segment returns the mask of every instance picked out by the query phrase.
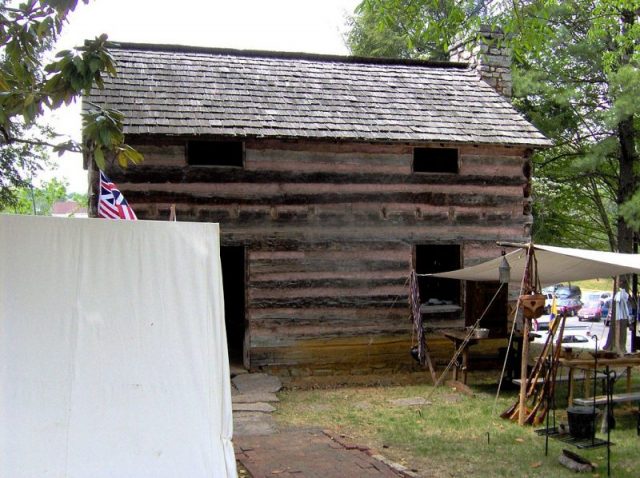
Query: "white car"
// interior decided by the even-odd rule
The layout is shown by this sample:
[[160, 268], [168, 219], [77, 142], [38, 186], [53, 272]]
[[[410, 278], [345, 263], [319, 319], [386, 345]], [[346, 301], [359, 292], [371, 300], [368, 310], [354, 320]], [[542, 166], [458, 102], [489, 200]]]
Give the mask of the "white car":
[[[563, 334], [562, 345], [563, 347], [584, 349], [591, 350], [595, 349], [596, 343], [595, 338], [581, 334], [569, 333]], [[533, 343], [537, 344], [540, 346], [546, 342], [548, 334], [548, 331], [534, 332], [535, 336]], [[555, 337], [553, 345], [555, 346], [557, 340]]]
[[548, 331], [549, 329], [550, 317], [549, 315], [544, 315], [532, 321], [532, 329], [537, 332], [540, 331]]

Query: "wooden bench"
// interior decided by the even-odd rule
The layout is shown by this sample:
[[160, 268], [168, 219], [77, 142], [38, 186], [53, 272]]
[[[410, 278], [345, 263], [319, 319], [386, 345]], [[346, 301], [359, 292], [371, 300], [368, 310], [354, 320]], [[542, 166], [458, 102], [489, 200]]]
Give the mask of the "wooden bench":
[[[618, 403], [633, 402], [640, 402], [640, 392], [632, 392], [626, 393], [613, 394], [610, 401], [614, 404]], [[575, 405], [587, 406], [595, 404], [597, 406], [607, 405], [607, 396], [605, 395], [598, 396], [589, 398], [575, 398], [574, 401]]]
[[[555, 383], [569, 382], [567, 402], [568, 402], [569, 406], [573, 403], [574, 385], [575, 382], [584, 382], [583, 392], [585, 396], [589, 396], [589, 394], [593, 393], [593, 388], [591, 385], [594, 375], [592, 371], [585, 370], [580, 373], [575, 373], [575, 371], [570, 369], [568, 374], [561, 374], [556, 376]], [[606, 374], [599, 372], [596, 375], [596, 379], [602, 381], [601, 387], [603, 392], [607, 391], [605, 383], [606, 378]], [[543, 376], [537, 377], [536, 385], [540, 385], [544, 383], [545, 379]], [[512, 384], [520, 385], [522, 381], [521, 379], [513, 379]], [[527, 384], [529, 383], [529, 379], [527, 379]]]
[[[558, 375], [555, 379], [556, 383], [567, 382], [570, 380], [579, 381], [589, 380], [593, 379], [593, 373], [589, 372], [577, 376], [563, 375]], [[545, 380], [543, 376], [539, 376], [536, 381], [536, 384], [543, 384]], [[598, 372], [597, 374], [597, 378], [602, 380], [606, 379], [606, 374]], [[522, 380], [518, 378], [519, 379], [513, 379], [512, 383], [519, 385], [521, 384]], [[527, 384], [529, 381], [527, 378]]]
[[[611, 404], [614, 405], [618, 403], [622, 403], [637, 402], [639, 406], [637, 424], [637, 433], [640, 437], [640, 392], [629, 392], [627, 393], [619, 393], [611, 395]], [[574, 404], [582, 406], [606, 406], [608, 402], [607, 395], [602, 395], [589, 398], [575, 398], [573, 401]], [[602, 418], [606, 421], [606, 416]]]
[[[627, 383], [626, 392], [631, 394], [631, 375], [633, 367], [640, 367], [640, 352], [635, 354], [627, 355], [621, 357], [611, 358], [600, 358], [596, 361], [592, 359], [560, 357], [560, 364], [564, 367], [568, 367], [570, 376], [574, 375], [574, 371], [582, 369], [593, 371], [594, 368], [601, 367], [626, 368], [626, 381]], [[573, 405], [574, 388], [572, 379], [569, 380], [569, 396], [568, 401], [569, 405]]]

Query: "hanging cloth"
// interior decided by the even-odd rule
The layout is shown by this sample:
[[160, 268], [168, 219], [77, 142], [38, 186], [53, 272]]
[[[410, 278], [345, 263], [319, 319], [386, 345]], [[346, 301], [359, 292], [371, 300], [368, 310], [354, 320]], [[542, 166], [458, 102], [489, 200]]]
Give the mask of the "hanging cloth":
[[410, 277], [410, 290], [409, 299], [412, 315], [413, 329], [414, 333], [417, 338], [417, 359], [421, 366], [429, 365], [428, 366], [435, 384], [436, 378], [435, 370], [434, 368], [429, 353], [426, 341], [423, 325], [422, 315], [420, 311], [420, 304], [421, 306], [417, 276], [415, 270], [412, 270]]

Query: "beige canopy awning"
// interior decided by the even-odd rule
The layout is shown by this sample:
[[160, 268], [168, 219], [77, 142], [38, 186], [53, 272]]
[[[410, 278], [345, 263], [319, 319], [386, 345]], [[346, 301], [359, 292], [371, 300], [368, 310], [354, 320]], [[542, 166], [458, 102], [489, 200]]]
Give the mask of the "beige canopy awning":
[[[539, 276], [542, 286], [566, 282], [636, 273], [640, 274], [640, 254], [616, 253], [541, 245], [534, 245]], [[502, 260], [501, 256], [489, 261], [469, 267], [453, 271], [431, 274], [433, 276], [463, 280], [482, 281], [499, 281], [499, 275], [498, 269]], [[527, 248], [523, 247], [505, 255], [511, 269], [510, 282], [519, 284], [522, 280], [526, 261]]]

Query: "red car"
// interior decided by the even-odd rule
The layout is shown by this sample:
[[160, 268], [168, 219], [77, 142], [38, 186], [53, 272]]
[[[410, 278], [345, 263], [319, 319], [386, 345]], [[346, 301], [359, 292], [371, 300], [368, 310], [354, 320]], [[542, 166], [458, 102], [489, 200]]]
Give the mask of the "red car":
[[578, 317], [580, 321], [601, 321], [602, 316], [604, 301], [600, 296], [600, 294], [589, 294], [586, 299], [582, 307], [578, 312]]

